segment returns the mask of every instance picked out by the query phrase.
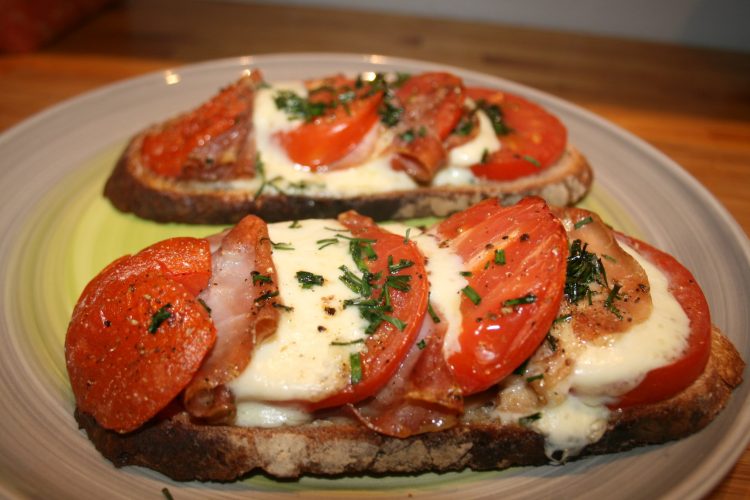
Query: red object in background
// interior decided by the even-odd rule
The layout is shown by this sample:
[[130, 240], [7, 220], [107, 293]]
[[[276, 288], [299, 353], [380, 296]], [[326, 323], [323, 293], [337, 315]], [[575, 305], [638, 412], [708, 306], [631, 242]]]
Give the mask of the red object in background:
[[9, 53], [29, 52], [37, 49], [109, 4], [114, 0], [0, 0], [0, 52]]

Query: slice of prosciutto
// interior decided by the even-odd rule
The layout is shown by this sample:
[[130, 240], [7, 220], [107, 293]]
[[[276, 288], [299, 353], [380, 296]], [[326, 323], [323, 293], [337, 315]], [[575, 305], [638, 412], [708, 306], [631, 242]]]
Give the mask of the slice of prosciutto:
[[254, 216], [246, 216], [234, 227], [223, 235], [220, 244], [212, 253], [212, 273], [208, 287], [200, 293], [199, 298], [209, 310], [217, 332], [216, 343], [184, 393], [184, 405], [191, 416], [213, 423], [231, 423], [234, 419], [236, 412], [233, 396], [225, 384], [237, 377], [248, 364], [255, 346], [274, 333], [279, 322], [279, 313], [276, 304], [278, 296], [276, 273], [272, 258], [272, 250], [266, 223]]

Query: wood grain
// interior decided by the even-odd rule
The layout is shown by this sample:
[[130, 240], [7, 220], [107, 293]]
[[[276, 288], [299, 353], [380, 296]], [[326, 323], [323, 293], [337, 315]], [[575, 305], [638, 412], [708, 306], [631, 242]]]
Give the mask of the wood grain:
[[[5, 56], [0, 59], [0, 132], [47, 107], [91, 89], [132, 76], [185, 63], [240, 55], [288, 52], [362, 52], [412, 58], [455, 65], [503, 77], [547, 91], [590, 110], [637, 135], [679, 163], [702, 183], [730, 212], [748, 235], [750, 229], [750, 54], [712, 50], [499, 25], [369, 13], [365, 15], [346, 10], [175, 0], [135, 0], [120, 2], [39, 52], [22, 55]], [[750, 448], [710, 496], [711, 499], [750, 498]]]

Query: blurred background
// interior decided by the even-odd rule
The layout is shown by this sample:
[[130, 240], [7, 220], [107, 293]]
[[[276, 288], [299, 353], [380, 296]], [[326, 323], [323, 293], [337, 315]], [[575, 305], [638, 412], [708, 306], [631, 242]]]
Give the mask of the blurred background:
[[[319, 6], [460, 20], [507, 24], [592, 34], [609, 35], [645, 40], [750, 52], [750, 2], [746, 0], [465, 0], [359, 0], [354, 2], [347, 0], [267, 0], [261, 3], [250, 0], [229, 0], [236, 3], [278, 5]], [[0, 0], [0, 49], [10, 53], [36, 49], [85, 20], [107, 5], [121, 2], [117, 0]], [[201, 0], [208, 2], [226, 2], [226, 0]]]

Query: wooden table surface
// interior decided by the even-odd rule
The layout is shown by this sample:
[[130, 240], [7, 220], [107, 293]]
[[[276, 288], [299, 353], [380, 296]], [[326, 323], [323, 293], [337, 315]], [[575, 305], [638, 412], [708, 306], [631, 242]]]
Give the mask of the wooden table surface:
[[[649, 142], [691, 172], [729, 211], [750, 235], [750, 53], [730, 52], [497, 25], [420, 18], [329, 9], [175, 0], [135, 0], [119, 2], [37, 53], [0, 57], [0, 132], [48, 106], [107, 83], [184, 63], [249, 54], [310, 51], [372, 53], [426, 60], [460, 66], [510, 79], [554, 94], [598, 114]], [[750, 447], [712, 494], [711, 498], [750, 498]]]

